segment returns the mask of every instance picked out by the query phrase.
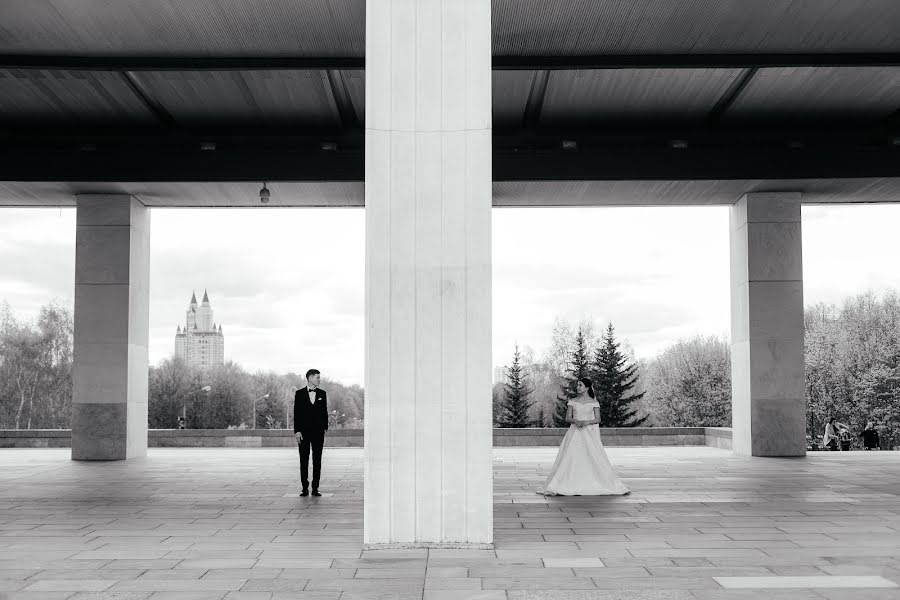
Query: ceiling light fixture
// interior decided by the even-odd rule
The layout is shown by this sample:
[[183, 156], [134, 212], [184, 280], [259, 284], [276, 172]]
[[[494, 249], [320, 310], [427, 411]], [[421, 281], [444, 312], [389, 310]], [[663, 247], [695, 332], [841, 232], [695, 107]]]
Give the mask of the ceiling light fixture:
[[262, 187], [259, 192], [259, 198], [261, 203], [268, 203], [270, 199], [271, 195], [270, 190], [266, 187], [266, 183], [264, 182]]

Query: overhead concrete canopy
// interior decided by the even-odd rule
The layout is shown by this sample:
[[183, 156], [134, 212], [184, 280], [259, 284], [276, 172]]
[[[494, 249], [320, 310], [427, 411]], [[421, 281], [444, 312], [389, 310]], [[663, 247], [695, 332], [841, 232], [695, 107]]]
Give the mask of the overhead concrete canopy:
[[[623, 0], [494, 0], [492, 4], [494, 205], [673, 204], [728, 204], [747, 191], [803, 191], [805, 201], [878, 202], [896, 199], [900, 173], [900, 4], [892, 0], [859, 0], [822, 5], [784, 0], [749, 0], [742, 2]], [[131, 193], [152, 206], [255, 206], [260, 181], [275, 182], [272, 205], [357, 206], [363, 205], [365, 97], [365, 0], [318, 0], [307, 2], [200, 1], [188, 3], [86, 0], [76, 3], [11, 1], [0, 4], [0, 182], [0, 205], [67, 204], [74, 193], [99, 192]]]

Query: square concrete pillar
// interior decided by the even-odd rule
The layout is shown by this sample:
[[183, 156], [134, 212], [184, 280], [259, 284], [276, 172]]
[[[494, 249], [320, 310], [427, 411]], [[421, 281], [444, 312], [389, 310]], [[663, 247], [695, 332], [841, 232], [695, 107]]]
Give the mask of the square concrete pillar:
[[806, 408], [804, 373], [804, 328], [801, 233], [801, 201], [799, 193], [755, 193], [745, 195], [730, 210], [731, 277], [732, 401], [733, 451], [738, 454], [757, 456], [805, 456]]
[[139, 201], [128, 195], [78, 195], [77, 199], [74, 325], [74, 357], [72, 423], [72, 458], [76, 460], [117, 460], [146, 455], [147, 438], [150, 220], [149, 210]]
[[369, 0], [366, 4], [366, 124], [365, 409], [364, 542], [368, 547], [491, 547], [493, 526], [491, 375], [491, 0]]

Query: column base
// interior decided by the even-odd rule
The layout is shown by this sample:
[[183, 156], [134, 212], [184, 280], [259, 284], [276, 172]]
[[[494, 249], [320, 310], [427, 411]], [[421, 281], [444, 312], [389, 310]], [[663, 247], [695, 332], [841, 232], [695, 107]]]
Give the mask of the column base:
[[481, 550], [495, 550], [494, 545], [490, 543], [447, 542], [398, 542], [396, 543], [383, 543], [363, 544], [363, 550], [380, 550], [403, 549], [417, 549], [421, 548], [432, 549], [458, 549]]
[[88, 403], [78, 402], [72, 404], [72, 460], [97, 461], [122, 460], [126, 459], [126, 430], [127, 408], [125, 403]]

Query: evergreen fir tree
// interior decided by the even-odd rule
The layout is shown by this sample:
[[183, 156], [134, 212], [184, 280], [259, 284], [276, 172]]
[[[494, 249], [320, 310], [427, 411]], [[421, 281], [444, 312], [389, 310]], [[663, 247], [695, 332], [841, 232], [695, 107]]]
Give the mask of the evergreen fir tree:
[[570, 425], [566, 421], [567, 406], [568, 400], [575, 397], [578, 380], [583, 377], [590, 377], [590, 357], [586, 339], [583, 328], [579, 327], [575, 339], [574, 349], [561, 385], [562, 395], [557, 396], [556, 410], [553, 415], [554, 427], [567, 427]]
[[545, 412], [542, 404], [539, 408], [538, 413], [535, 424], [535, 427], [545, 427]]
[[595, 353], [591, 377], [594, 383], [594, 389], [600, 405], [601, 427], [636, 427], [642, 425], [649, 416], [637, 417], [637, 410], [629, 405], [641, 398], [645, 393], [628, 393], [638, 384], [637, 364], [628, 364], [628, 357], [620, 351], [619, 344], [615, 340], [613, 327], [610, 322]]
[[531, 392], [527, 387], [526, 376], [520, 363], [521, 358], [518, 346], [516, 343], [512, 365], [507, 368], [507, 382], [504, 386], [504, 392], [501, 404], [500, 427], [527, 427], [531, 425], [529, 414], [532, 402], [526, 398]]

